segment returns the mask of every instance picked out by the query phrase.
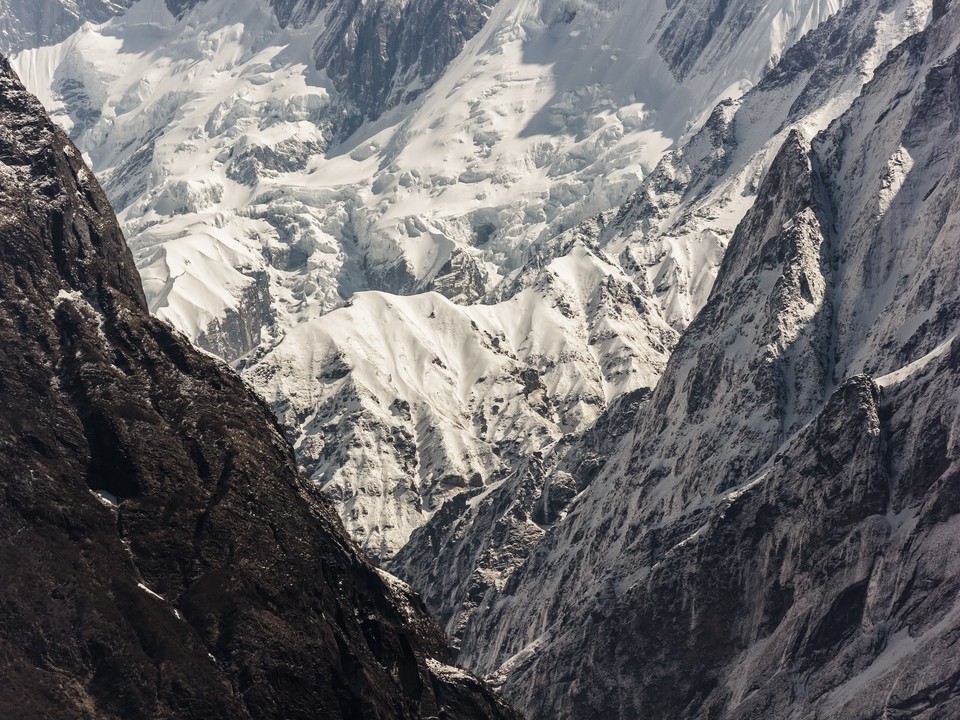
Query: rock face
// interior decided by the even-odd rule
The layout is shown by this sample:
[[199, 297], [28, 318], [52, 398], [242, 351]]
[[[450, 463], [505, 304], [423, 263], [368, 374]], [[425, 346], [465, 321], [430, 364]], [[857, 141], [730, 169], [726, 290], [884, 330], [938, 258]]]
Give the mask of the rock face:
[[475, 679], [448, 664], [445, 638], [406, 585], [372, 568], [346, 536], [335, 514], [298, 473], [293, 456], [265, 406], [232, 373], [194, 349], [167, 325], [149, 316], [131, 255], [105, 196], [68, 138], [56, 128], [3, 61], [0, 67], [0, 461], [4, 502], [0, 506], [4, 582], [0, 591], [0, 715], [6, 717], [153, 718], [516, 718]]
[[960, 516], [960, 452], [955, 441], [960, 413], [957, 210], [960, 148], [954, 131], [960, 118], [960, 11], [940, 9], [931, 25], [892, 50], [849, 108], [810, 142], [797, 130], [788, 133], [732, 238], [707, 304], [681, 337], [658, 386], [611, 459], [522, 565], [486, 596], [463, 634], [462, 658], [499, 678], [506, 693], [535, 716], [567, 718], [949, 718], [960, 712], [960, 675], [956, 661], [960, 631], [960, 586], [956, 573]]
[[589, 429], [579, 434], [568, 434], [546, 451], [534, 453], [515, 461], [511, 470], [485, 490], [462, 494], [445, 503], [426, 524], [416, 530], [398, 554], [385, 564], [389, 569], [419, 587], [427, 604], [445, 625], [455, 644], [461, 641], [474, 613], [483, 610], [483, 601], [488, 592], [497, 592], [544, 540], [551, 527], [564, 519], [574, 499], [589, 486], [609, 455], [632, 428], [634, 419], [643, 409], [650, 394], [649, 388], [642, 388], [617, 397]]
[[729, 239], [756, 197], [759, 184], [790, 131], [796, 128], [810, 138], [848, 108], [884, 57], [901, 42], [924, 27], [931, 8], [927, 0], [899, 0], [895, 2], [860, 0], [848, 4], [789, 48], [754, 87], [742, 97], [720, 102], [697, 132], [666, 154], [606, 225], [597, 241], [661, 305], [665, 319], [680, 330], [688, 325], [706, 302]]

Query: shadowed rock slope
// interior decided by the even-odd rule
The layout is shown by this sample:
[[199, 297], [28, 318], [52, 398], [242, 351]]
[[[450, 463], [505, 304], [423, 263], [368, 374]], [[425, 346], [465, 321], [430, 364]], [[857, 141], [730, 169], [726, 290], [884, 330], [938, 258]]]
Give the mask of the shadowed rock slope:
[[373, 569], [346, 537], [334, 512], [310, 491], [267, 409], [223, 366], [193, 349], [166, 325], [150, 317], [131, 256], [104, 194], [72, 145], [0, 59], [0, 569], [0, 717], [35, 718], [515, 718], [474, 678], [448, 665], [446, 638], [405, 585]]
[[500, 590], [488, 591], [462, 634], [462, 658], [473, 668], [499, 676], [505, 695], [535, 716], [572, 719], [821, 720], [929, 720], [960, 717], [960, 403], [960, 257], [957, 230], [960, 225], [960, 8], [937, 6], [931, 24], [893, 49], [848, 109], [812, 140], [792, 129], [762, 180], [755, 201], [732, 236], [708, 302], [681, 337], [655, 390], [609, 461]]

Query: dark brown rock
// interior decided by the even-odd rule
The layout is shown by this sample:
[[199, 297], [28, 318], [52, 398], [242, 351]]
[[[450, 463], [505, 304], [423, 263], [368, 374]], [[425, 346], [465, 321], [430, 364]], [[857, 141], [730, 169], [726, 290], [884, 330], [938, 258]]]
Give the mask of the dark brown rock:
[[148, 314], [133, 262], [106, 198], [67, 137], [48, 120], [38, 102], [24, 90], [5, 61], [0, 61], [0, 484], [0, 718], [515, 718], [477, 680], [443, 667], [448, 658], [447, 641], [413, 594], [378, 573], [347, 539], [333, 511], [310, 490], [267, 408], [231, 372]]

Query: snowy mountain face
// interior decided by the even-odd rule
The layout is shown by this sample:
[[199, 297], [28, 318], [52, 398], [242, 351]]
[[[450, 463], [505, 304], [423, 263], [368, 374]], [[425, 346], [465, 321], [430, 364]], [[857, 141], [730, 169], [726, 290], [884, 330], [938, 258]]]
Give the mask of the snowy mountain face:
[[[341, 500], [346, 524], [376, 556], [390, 557], [447, 498], [488, 487], [563, 438], [584, 432], [622, 393], [652, 389], [681, 330], [706, 297], [734, 221], [674, 262], [658, 250], [624, 265], [621, 248], [598, 241], [608, 213], [629, 197], [666, 148], [698, 126], [721, 98], [738, 97], [800, 36], [837, 10], [834, 3], [666, 7], [658, 3], [527, 1], [475, 2], [179, 3], [144, 0], [103, 26], [88, 26], [61, 44], [24, 53], [15, 59], [22, 75], [87, 154], [118, 210], [138, 262], [151, 308], [201, 346], [229, 360], [243, 356], [244, 374], [280, 412], [313, 478]], [[371, 288], [405, 295], [433, 290], [457, 304], [356, 295]], [[387, 333], [367, 319], [389, 305], [397, 309]], [[397, 386], [393, 364], [406, 356], [416, 377]], [[350, 436], [352, 446], [333, 449], [323, 433], [333, 427]], [[684, 12], [713, 18], [688, 32]], [[438, 347], [465, 346], [448, 365]], [[370, 338], [357, 340], [353, 326], [374, 327]], [[467, 390], [464, 377], [487, 382]]]
[[[380, 0], [371, 3], [360, 0], [267, 0], [263, 5], [272, 12], [281, 28], [310, 26], [320, 32], [314, 41], [313, 56], [315, 66], [326, 74], [348, 102], [350, 119], [334, 133], [336, 137], [367, 119], [376, 119], [385, 111], [401, 103], [410, 101], [435, 81], [468, 40], [481, 28], [496, 0]], [[165, 0], [166, 8], [179, 20], [209, 0]]]
[[567, 253], [549, 263], [509, 299], [492, 305], [458, 306], [437, 293], [405, 297], [363, 292], [324, 319], [294, 327], [272, 351], [240, 362], [244, 376], [274, 406], [283, 424], [297, 431], [299, 458], [313, 478], [343, 506], [345, 520], [375, 557], [391, 557], [445, 501], [460, 495], [475, 496], [513, 471], [523, 459], [548, 453], [561, 438], [592, 426], [611, 400], [639, 387], [652, 388], [677, 337], [628, 277], [600, 253], [572, 237]]
[[[23, 54], [16, 67], [88, 154], [126, 224], [155, 312], [175, 323], [204, 347], [232, 359], [299, 321], [325, 313], [362, 288], [405, 292], [436, 287], [457, 299], [476, 300], [528, 257], [535, 237], [550, 236], [616, 204], [636, 187], [638, 166], [654, 164], [663, 150], [722, 96], [740, 94], [791, 41], [835, 10], [833, 5], [771, 7], [744, 27], [744, 18], [718, 14], [717, 28], [688, 49], [697, 62], [682, 71], [666, 62], [676, 22], [658, 3], [581, 2], [431, 3], [415, 2], [260, 3], [253, 0], [165, 5], [158, 0], [141, 0], [132, 10], [104, 27], [89, 27], [62, 45]], [[421, 98], [340, 142], [350, 128], [420, 94]], [[657, 28], [649, 37], [634, 28]]]
[[708, 302], [680, 339], [657, 388], [610, 461], [521, 566], [483, 600], [463, 635], [463, 653], [475, 666], [498, 675], [506, 691], [535, 716], [591, 718], [630, 717], [950, 717], [960, 710], [955, 660], [957, 631], [957, 447], [957, 286], [956, 185], [960, 14], [940, 8], [929, 27], [893, 48], [853, 104], [811, 141], [796, 129], [787, 135], [759, 186], [757, 198], [732, 237]]
[[60, 42], [77, 30], [86, 22], [104, 22], [130, 6], [134, 0], [0, 0], [0, 53], [8, 55], [27, 48], [35, 48]]
[[[299, 200], [295, 186], [304, 186], [326, 148], [367, 117], [402, 98], [414, 98], [438, 70], [409, 50], [411, 36], [422, 37], [440, 17], [451, 21], [431, 51], [438, 62], [457, 54], [468, 30], [483, 21], [484, 4], [457, 3], [457, 12], [435, 13], [423, 3], [349, 3], [271, 7], [254, 0], [238, 3], [209, 2], [171, 5], [177, 16], [160, 0], [143, 0], [112, 24], [87, 27], [63, 44], [22, 55], [17, 65], [30, 87], [43, 88], [43, 99], [88, 154], [124, 218], [146, 282], [154, 311], [174, 322], [202, 346], [233, 359], [260, 343], [265, 330], [275, 333], [303, 318], [325, 312], [368, 284], [360, 255], [351, 251], [356, 190], [340, 187], [355, 174], [357, 162], [347, 159], [323, 169], [334, 183], [322, 183]], [[349, 48], [336, 44], [360, 24], [384, 44]], [[317, 56], [327, 65], [315, 72]], [[393, 38], [398, 23], [406, 33]], [[350, 73], [366, 73], [360, 82]]]
[[790, 129], [798, 129], [810, 138], [850, 105], [875, 68], [898, 43], [924, 26], [929, 10], [929, 2], [858, 2], [849, 4], [789, 49], [756, 86], [741, 98], [718, 104], [697, 133], [666, 154], [605, 228], [598, 242], [663, 305], [666, 318], [678, 327], [685, 327], [705, 303], [712, 287], [715, 270], [732, 233], [754, 201], [760, 181]]
[[[754, 202], [761, 181], [791, 129], [810, 137], [848, 107], [888, 51], [926, 22], [930, 8], [924, 3], [852, 3], [796, 44], [756, 87], [739, 100], [720, 103], [701, 129], [675, 151], [669, 152], [620, 210], [607, 216], [607, 222], [582, 225], [580, 241], [592, 243], [632, 278], [643, 297], [654, 299], [663, 319], [682, 329], [705, 302], [713, 284], [713, 265], [719, 262], [731, 233]], [[419, 587], [454, 639], [460, 636], [488, 589], [504, 587], [513, 571], [534, 551], [557, 520], [564, 518], [572, 499], [597, 476], [596, 460], [611, 455], [615, 438], [628, 432], [634, 421], [617, 402], [584, 436], [565, 435], [552, 451], [524, 463], [503, 482], [462, 510], [437, 513], [411, 539], [389, 567]], [[716, 426], [704, 421], [705, 446], [698, 455], [696, 434], [679, 433], [669, 452], [698, 465], [698, 457], [713, 457]], [[747, 359], [730, 360], [720, 369], [708, 370], [697, 356], [684, 371], [697, 385], [708, 371], [723, 377]], [[796, 417], [784, 417], [772, 441], [790, 431]], [[755, 298], [743, 298], [744, 322], [755, 312]], [[679, 405], [656, 410], [661, 418], [684, 409]], [[640, 412], [634, 397], [624, 395], [631, 413]], [[762, 331], [770, 340], [782, 331], [772, 325]], [[724, 341], [737, 344], [739, 330], [732, 329]], [[799, 403], [816, 406], [817, 393]], [[744, 456], [765, 450], [747, 445]], [[749, 386], [753, 368], [741, 380]], [[828, 59], [814, 65], [812, 57]]]

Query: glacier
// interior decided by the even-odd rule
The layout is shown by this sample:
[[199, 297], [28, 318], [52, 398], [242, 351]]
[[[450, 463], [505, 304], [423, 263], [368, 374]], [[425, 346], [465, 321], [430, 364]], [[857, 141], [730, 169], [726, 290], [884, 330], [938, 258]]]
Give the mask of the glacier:
[[[390, 556], [431, 516], [430, 504], [463, 490], [459, 485], [433, 498], [441, 462], [452, 462], [450, 475], [489, 484], [520, 456], [547, 451], [561, 438], [584, 430], [620, 393], [652, 388], [676, 337], [706, 298], [733, 225], [704, 234], [693, 250], [642, 259], [623, 278], [621, 248], [587, 243], [587, 251], [569, 255], [569, 237], [604, 224], [672, 148], [681, 146], [708, 120], [717, 102], [739, 99], [799, 37], [838, 10], [838, 2], [773, 3], [759, 10], [747, 1], [716, 10], [709, 2], [667, 8], [660, 2], [525, 0], [462, 4], [450, 28], [436, 28], [422, 2], [280, 4], [256, 0], [170, 4], [157, 0], [140, 0], [124, 13], [99, 24], [89, 23], [61, 43], [26, 50], [13, 58], [17, 72], [82, 149], [112, 199], [135, 255], [152, 312], [175, 325], [199, 346], [232, 362], [278, 407], [316, 480], [342, 497], [345, 522], [376, 556]], [[371, 364], [343, 336], [351, 299], [371, 291], [407, 297], [432, 290], [496, 324], [497, 311], [485, 306], [510, 301], [523, 287], [550, 284], [550, 271], [535, 279], [539, 265], [585, 263], [576, 273], [593, 273], [594, 257], [627, 292], [612, 315], [632, 314], [630, 295], [656, 296], [649, 285], [675, 287], [671, 297], [648, 303], [649, 320], [612, 352], [595, 339], [603, 317], [568, 322], [564, 314], [515, 301], [527, 324], [546, 321], [578, 360], [565, 372], [583, 381], [560, 381], [545, 348], [524, 348], [515, 360], [529, 373], [544, 377], [551, 412], [527, 410], [513, 418], [518, 436], [546, 433], [509, 449], [485, 436], [491, 420], [468, 402], [437, 400], [426, 379], [414, 392], [375, 388], [387, 408], [397, 399], [442, 426], [436, 433], [417, 433], [414, 419], [370, 420], [379, 410], [349, 411], [377, 428], [353, 435], [360, 448], [319, 463], [316, 431], [351, 414], [331, 407], [330, 391], [302, 356], [296, 373], [272, 371], [305, 338], [340, 336], [337, 351], [351, 370]], [[362, 26], [382, 41], [381, 65], [357, 55], [365, 74], [354, 78], [334, 52], [330, 34]], [[389, 34], [396, 19], [430, 33], [450, 59], [442, 68], [426, 67]], [[409, 304], [395, 351], [416, 340], [419, 301], [380, 298], [373, 303]], [[416, 449], [401, 460], [388, 438], [398, 432]], [[608, 383], [611, 362], [625, 368], [627, 380]], [[713, 12], [717, 26], [703, 28], [689, 18]], [[370, 382], [360, 378], [360, 395], [372, 393]], [[549, 414], [577, 410], [558, 423]]]

